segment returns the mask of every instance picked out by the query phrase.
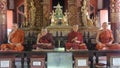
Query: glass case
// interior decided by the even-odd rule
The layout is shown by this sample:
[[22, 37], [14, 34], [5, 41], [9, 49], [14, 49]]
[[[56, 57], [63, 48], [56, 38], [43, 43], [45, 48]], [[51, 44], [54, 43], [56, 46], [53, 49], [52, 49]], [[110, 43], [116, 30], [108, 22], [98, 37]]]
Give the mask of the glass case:
[[47, 68], [73, 68], [73, 64], [72, 53], [47, 53]]

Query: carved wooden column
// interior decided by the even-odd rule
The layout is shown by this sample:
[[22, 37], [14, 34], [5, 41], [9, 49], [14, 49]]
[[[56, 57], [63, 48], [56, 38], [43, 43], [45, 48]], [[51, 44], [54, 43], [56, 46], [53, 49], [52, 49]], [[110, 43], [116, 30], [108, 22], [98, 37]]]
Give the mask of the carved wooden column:
[[50, 24], [50, 19], [49, 16], [50, 18], [51, 7], [50, 0], [43, 0], [43, 21], [45, 26], [51, 25]]
[[[69, 15], [69, 24], [71, 25], [80, 23], [77, 21], [78, 15], [77, 11], [78, 13], [77, 8], [77, 0], [68, 0], [68, 10], [70, 14]], [[79, 19], [78, 18], [78, 20], [79, 20]]]
[[33, 0], [34, 2], [34, 6], [36, 7], [36, 11], [35, 16], [36, 14], [35, 18], [35, 22], [37, 23], [35, 23], [37, 27], [41, 27], [45, 26], [45, 23], [43, 21], [43, 4], [42, 6], [43, 0]]
[[0, 0], [0, 43], [7, 42], [7, 25], [6, 21], [7, 19], [6, 20], [7, 16], [6, 18], [7, 8], [7, 0]]
[[113, 32], [115, 40], [115, 42], [120, 42], [119, 39], [120, 41], [120, 0], [110, 0], [110, 16], [111, 24], [111, 28]]

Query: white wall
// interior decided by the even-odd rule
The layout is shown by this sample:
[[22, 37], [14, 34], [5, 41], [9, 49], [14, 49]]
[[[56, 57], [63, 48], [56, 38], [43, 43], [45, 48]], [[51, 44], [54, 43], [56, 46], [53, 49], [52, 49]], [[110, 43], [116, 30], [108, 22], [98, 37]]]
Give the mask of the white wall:
[[103, 0], [98, 0], [98, 9], [102, 9], [103, 7]]

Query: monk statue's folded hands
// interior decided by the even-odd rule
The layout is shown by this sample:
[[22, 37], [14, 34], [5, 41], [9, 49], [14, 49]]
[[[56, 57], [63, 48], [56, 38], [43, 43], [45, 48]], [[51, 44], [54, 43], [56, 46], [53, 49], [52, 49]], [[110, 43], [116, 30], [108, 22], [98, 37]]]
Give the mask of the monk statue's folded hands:
[[87, 45], [85, 43], [81, 43], [80, 46], [82, 46]]
[[16, 46], [21, 46], [21, 43], [17, 43]]
[[53, 44], [49, 43], [37, 43], [40, 47], [40, 45], [47, 46], [51, 46]]
[[111, 41], [107, 44], [112, 44], [112, 41]]
[[10, 43], [10, 45], [14, 45], [14, 43]]
[[76, 43], [80, 43], [81, 42], [77, 40], [73, 41]]
[[103, 44], [100, 42], [97, 43], [101, 46]]
[[53, 44], [49, 43], [48, 42], [47, 46], [51, 46]]
[[36, 50], [38, 50], [42, 48], [36, 47]]
[[74, 41], [75, 41], [79, 38], [77, 37], [75, 37], [71, 40]]

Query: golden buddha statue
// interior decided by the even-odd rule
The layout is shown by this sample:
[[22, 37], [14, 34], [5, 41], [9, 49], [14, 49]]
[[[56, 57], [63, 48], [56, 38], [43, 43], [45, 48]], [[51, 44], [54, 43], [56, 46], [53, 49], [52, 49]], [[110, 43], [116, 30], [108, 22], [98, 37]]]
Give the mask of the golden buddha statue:
[[88, 0], [83, 0], [82, 3], [81, 12], [82, 18], [82, 22], [83, 26], [88, 27], [89, 27], [93, 26], [93, 22], [92, 18], [91, 20], [89, 16], [87, 4]]
[[88, 11], [87, 4], [86, 0], [83, 0], [82, 3], [83, 4], [81, 8], [82, 20], [83, 25], [86, 26], [87, 26], [87, 21]]
[[50, 15], [51, 22], [51, 26], [56, 25], [56, 19], [54, 10], [53, 9], [51, 16]]
[[63, 20], [61, 21], [63, 21], [63, 25], [68, 25], [68, 15], [70, 13], [66, 10], [65, 14], [64, 12]]
[[92, 27], [93, 25], [93, 20], [88, 17], [87, 18], [87, 27]]
[[68, 11], [66, 11], [63, 15], [63, 12], [59, 3], [58, 4], [56, 7], [55, 11], [55, 13], [53, 9], [52, 13], [50, 17], [51, 21], [51, 25], [68, 25]]

